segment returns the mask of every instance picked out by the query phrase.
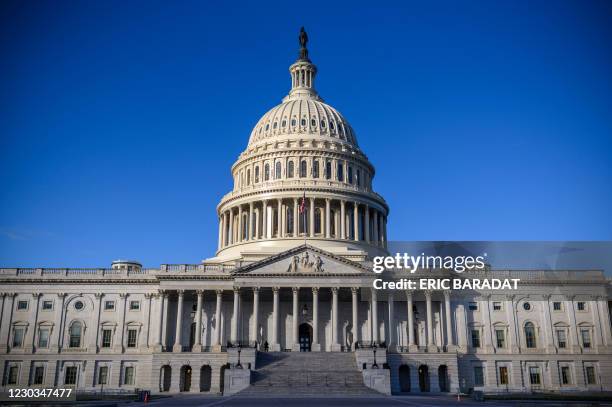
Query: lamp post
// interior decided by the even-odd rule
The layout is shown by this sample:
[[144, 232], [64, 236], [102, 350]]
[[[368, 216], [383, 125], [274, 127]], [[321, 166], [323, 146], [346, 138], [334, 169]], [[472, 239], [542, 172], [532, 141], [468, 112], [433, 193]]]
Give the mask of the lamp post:
[[241, 344], [239, 344], [238, 347], [238, 358], [237, 363], [235, 367], [241, 369], [242, 369], [241, 360], [240, 362], [241, 348]]
[[376, 360], [376, 357], [377, 347], [375, 342], [373, 345], [373, 359], [374, 357], [372, 368], [377, 369], [378, 367]]

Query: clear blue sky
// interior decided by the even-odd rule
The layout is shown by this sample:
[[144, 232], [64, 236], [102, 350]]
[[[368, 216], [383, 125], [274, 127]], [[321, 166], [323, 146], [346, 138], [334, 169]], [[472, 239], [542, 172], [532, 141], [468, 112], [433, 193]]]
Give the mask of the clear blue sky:
[[230, 167], [246, 144], [252, 127], [267, 110], [280, 102], [290, 85], [287, 68], [297, 55], [297, 33], [302, 24], [309, 30], [311, 58], [320, 67], [316, 85], [326, 101], [343, 112], [355, 129], [361, 146], [377, 169], [375, 187], [391, 205], [389, 231], [391, 240], [539, 240], [571, 240], [612, 239], [612, 2], [579, 1], [476, 1], [424, 2], [373, 3], [299, 2], [262, 3], [122, 1], [3, 1], [0, 5], [0, 264], [4, 266], [106, 266], [116, 258], [135, 258], [147, 265], [197, 262], [214, 254], [217, 241], [216, 203], [231, 187]]

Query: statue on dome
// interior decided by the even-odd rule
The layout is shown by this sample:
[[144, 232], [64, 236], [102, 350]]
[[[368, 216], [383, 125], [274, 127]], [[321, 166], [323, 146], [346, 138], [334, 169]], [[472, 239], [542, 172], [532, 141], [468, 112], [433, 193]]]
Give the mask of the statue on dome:
[[308, 55], [307, 44], [308, 40], [308, 36], [303, 26], [301, 29], [299, 35], [300, 51], [299, 60], [304, 60], [308, 61], [309, 60]]

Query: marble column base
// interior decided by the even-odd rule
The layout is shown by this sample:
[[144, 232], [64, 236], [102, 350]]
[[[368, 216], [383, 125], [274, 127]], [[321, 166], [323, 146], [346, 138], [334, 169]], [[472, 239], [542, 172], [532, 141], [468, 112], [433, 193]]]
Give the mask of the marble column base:
[[320, 352], [321, 350], [321, 345], [318, 343], [314, 344], [311, 344], [311, 351], [316, 352]]
[[200, 344], [194, 344], [192, 348], [192, 352], [202, 352], [202, 345]]
[[439, 351], [438, 347], [436, 345], [430, 344], [431, 345], [427, 345], [427, 351], [430, 353], [435, 353]]
[[292, 352], [300, 352], [300, 345], [299, 343], [296, 343], [292, 344]]
[[280, 345], [281, 344], [271, 344], [270, 346], [270, 350], [274, 352], [279, 352], [281, 350]]
[[220, 344], [215, 344], [217, 345], [213, 345], [211, 349], [212, 349], [213, 352], [221, 352], [222, 350], [222, 348]]
[[162, 352], [162, 345], [160, 344], [155, 344], [153, 347], [153, 352]]
[[418, 353], [419, 350], [417, 345], [415, 344], [410, 344], [408, 347], [409, 354], [410, 353]]
[[182, 352], [182, 345], [180, 344], [174, 344], [172, 350], [172, 352]]
[[333, 352], [337, 352], [341, 351], [341, 345], [339, 344], [332, 344], [331, 347], [331, 351]]

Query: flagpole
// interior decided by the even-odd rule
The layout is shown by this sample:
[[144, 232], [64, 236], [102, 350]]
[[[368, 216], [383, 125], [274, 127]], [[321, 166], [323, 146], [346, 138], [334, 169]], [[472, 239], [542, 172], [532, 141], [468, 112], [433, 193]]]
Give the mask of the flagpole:
[[306, 247], [307, 241], [306, 243], [307, 236], [306, 229], [307, 231], [306, 222], [306, 210], [305, 205], [306, 207], [305, 196], [305, 191], [304, 189], [303, 198], [303, 203], [302, 201], [303, 208], [302, 212], [303, 220], [304, 240], [304, 244]]

